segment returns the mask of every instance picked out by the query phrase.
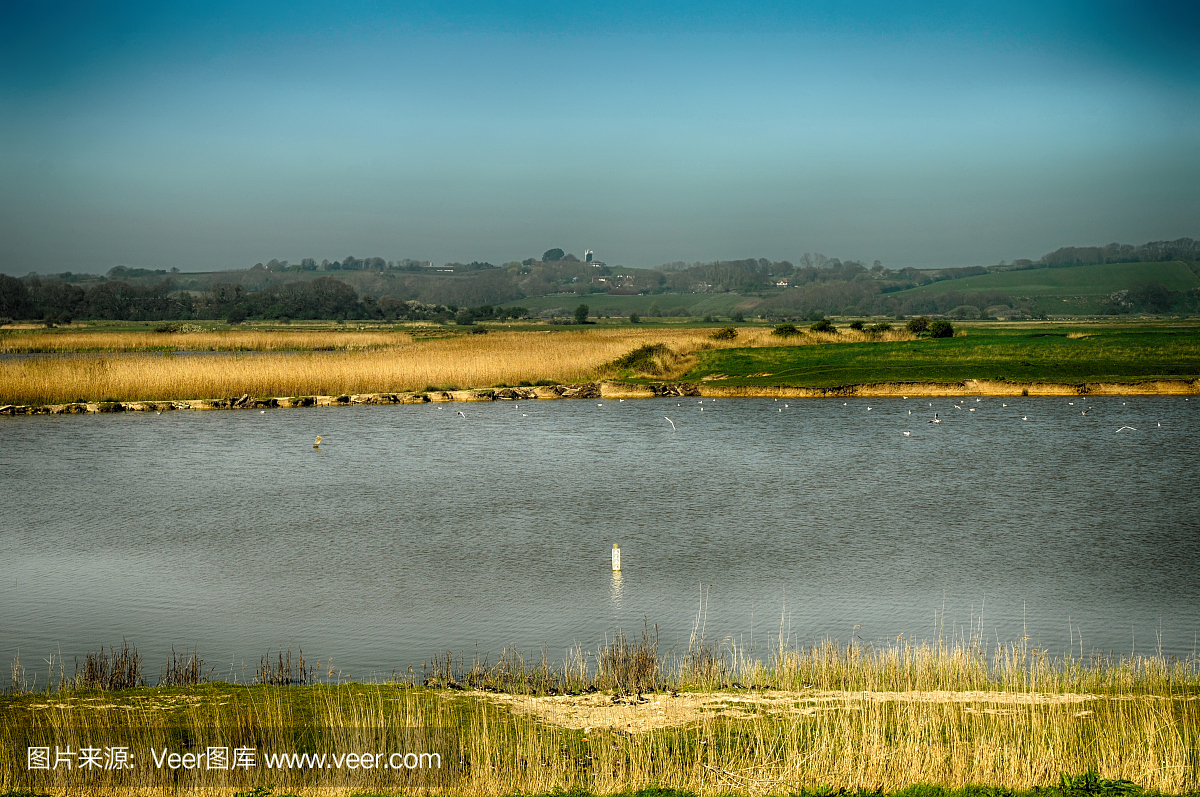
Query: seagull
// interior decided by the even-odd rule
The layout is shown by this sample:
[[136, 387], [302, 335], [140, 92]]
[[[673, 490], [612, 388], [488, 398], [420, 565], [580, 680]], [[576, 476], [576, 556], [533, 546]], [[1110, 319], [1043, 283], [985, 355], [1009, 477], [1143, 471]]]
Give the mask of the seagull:
[[1022, 419], [1024, 421], [1028, 421], [1028, 417], [1027, 416], [1023, 416]]
[[528, 417], [528, 415], [526, 414], [522, 414], [522, 417]]
[[315, 440], [314, 445], [313, 443], [313, 448], [319, 448], [320, 443], [323, 439], [323, 437], [318, 435]]
[[669, 417], [665, 416], [664, 417], [671, 425], [674, 433], [675, 430], [676, 432], [676, 428], [674, 423]]
[[1008, 405], [1006, 403], [1002, 403], [1002, 407], [1007, 407]]
[[260, 410], [260, 414], [265, 414], [265, 410]]
[[939, 415], [935, 411], [935, 417], [927, 422], [932, 423], [938, 424], [942, 422]]
[[1134, 428], [1129, 426], [1122, 426], [1117, 430], [1117, 433], [1127, 429], [1132, 431], [1136, 431], [1138, 430]]
[[458, 413], [457, 414], [465, 419], [465, 413], [460, 410], [456, 412]]
[[1081, 413], [1082, 416], [1086, 416], [1088, 414], [1088, 410], [1083, 410]]
[[597, 403], [596, 407], [602, 407], [602, 405], [601, 403]]
[[912, 435], [910, 431], [904, 431], [903, 434], [903, 435], [907, 437]]
[[970, 408], [969, 411], [971, 412], [975, 412], [976, 410], [976, 408]]

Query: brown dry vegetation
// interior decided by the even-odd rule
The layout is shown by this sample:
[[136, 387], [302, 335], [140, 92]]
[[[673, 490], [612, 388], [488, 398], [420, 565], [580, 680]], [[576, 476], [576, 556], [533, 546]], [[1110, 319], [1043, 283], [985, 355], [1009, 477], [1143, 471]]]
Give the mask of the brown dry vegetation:
[[44, 329], [0, 336], [0, 354], [31, 353], [194, 351], [318, 351], [322, 350], [355, 351], [386, 349], [412, 342], [412, 335], [405, 332], [295, 329], [275, 329], [267, 330], [241, 329], [178, 333], [146, 331], [69, 331]]
[[[1021, 789], [1053, 785], [1062, 773], [1089, 772], [1170, 794], [1194, 793], [1200, 783], [1200, 676], [1195, 659], [1184, 662], [1153, 656], [1082, 660], [1049, 656], [1022, 643], [988, 650], [978, 640], [883, 647], [824, 645], [775, 652], [765, 660], [742, 657], [731, 647], [715, 648], [695, 639], [685, 654], [669, 661], [658, 655], [652, 636], [637, 642], [621, 640], [588, 655], [573, 650], [559, 668], [507, 655], [490, 668], [479, 665], [457, 672], [451, 660], [435, 663], [430, 683], [455, 689], [416, 687], [419, 678], [373, 685], [333, 682], [302, 687], [203, 685], [196, 688], [96, 692], [71, 689], [0, 698], [0, 751], [18, 738], [48, 745], [85, 741], [96, 746], [132, 736], [142, 748], [165, 747], [172, 733], [219, 741], [252, 730], [260, 753], [295, 751], [290, 734], [297, 727], [323, 727], [329, 752], [392, 751], [403, 728], [446, 728], [469, 765], [462, 781], [433, 793], [492, 795], [582, 790], [603, 794], [653, 787], [682, 789], [697, 793], [792, 794], [821, 787], [899, 790], [918, 782], [954, 787], [976, 784]], [[263, 782], [303, 795], [317, 792], [283, 773], [199, 771], [182, 776], [145, 770], [135, 778], [120, 772], [75, 779], [74, 791], [84, 794], [194, 792], [215, 788], [245, 790]], [[22, 774], [0, 754], [0, 790], [23, 785]], [[521, 686], [567, 688], [570, 694], [512, 694], [492, 690]], [[60, 771], [30, 785], [61, 792], [72, 778]], [[358, 787], [381, 787], [377, 773], [365, 773]], [[628, 689], [628, 675], [655, 690]]]
[[[709, 330], [692, 328], [604, 327], [564, 331], [495, 331], [487, 335], [462, 335], [421, 341], [399, 332], [304, 332], [298, 331], [186, 333], [77, 333], [39, 336], [32, 334], [4, 338], [9, 351], [36, 351], [52, 345], [58, 350], [84, 353], [13, 358], [0, 371], [0, 403], [41, 405], [85, 401], [126, 401], [207, 398], [246, 394], [263, 397], [417, 391], [429, 388], [467, 388], [549, 381], [559, 383], [573, 382], [613, 373], [612, 362], [642, 345], [662, 343], [673, 352], [672, 368], [654, 375], [672, 379], [695, 363], [692, 354], [700, 348], [798, 345], [912, 338], [899, 331], [875, 338], [848, 330], [844, 335], [808, 335], [784, 340], [761, 328], [745, 328], [734, 341], [714, 341]], [[145, 351], [170, 344], [191, 351], [217, 352], [197, 356]]]

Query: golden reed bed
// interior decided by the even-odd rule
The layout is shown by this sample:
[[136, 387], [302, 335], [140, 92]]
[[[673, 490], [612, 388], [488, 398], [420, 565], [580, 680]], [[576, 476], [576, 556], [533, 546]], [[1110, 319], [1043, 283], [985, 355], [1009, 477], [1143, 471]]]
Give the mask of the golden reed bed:
[[[75, 355], [15, 357], [0, 367], [0, 403], [40, 405], [87, 401], [145, 401], [218, 397], [234, 395], [283, 396], [421, 391], [429, 387], [457, 389], [549, 381], [565, 383], [592, 379], [608, 364], [645, 343], [664, 343], [682, 356], [678, 368], [690, 367], [690, 355], [700, 348], [791, 345], [912, 338], [898, 331], [876, 339], [848, 330], [837, 336], [812, 335], [783, 339], [762, 328], [742, 330], [734, 341], [714, 340], [710, 330], [623, 327], [562, 331], [505, 331], [422, 340], [400, 332], [330, 332], [104, 333], [45, 336], [43, 341], [27, 335], [6, 337], [0, 352], [44, 351], [52, 339], [59, 352], [83, 352]], [[205, 354], [196, 355], [147, 350], [169, 345]], [[313, 351], [328, 346], [338, 347], [337, 351]]]

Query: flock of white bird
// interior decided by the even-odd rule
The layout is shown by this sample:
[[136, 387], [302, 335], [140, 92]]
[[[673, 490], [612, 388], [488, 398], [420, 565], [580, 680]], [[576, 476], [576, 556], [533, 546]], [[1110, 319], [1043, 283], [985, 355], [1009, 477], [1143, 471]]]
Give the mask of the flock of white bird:
[[[977, 407], [963, 407], [964, 399], [959, 399], [951, 406], [957, 410], [966, 410], [970, 412], [977, 412]], [[944, 420], [936, 410], [928, 421], [929, 424], [941, 424]], [[666, 415], [662, 416], [670, 425], [673, 432], [678, 431], [675, 421]], [[1135, 427], [1124, 425], [1117, 429], [1116, 433], [1128, 431], [1139, 431]], [[1094, 407], [1087, 406], [1080, 411], [1081, 416], [1087, 417]], [[323, 436], [317, 436], [312, 448], [319, 449]], [[785, 409], [790, 409], [790, 404], [785, 403], [782, 408], [778, 408], [778, 412], [782, 413]], [[455, 413], [465, 420], [467, 416], [461, 409]], [[911, 437], [913, 432], [906, 430], [901, 432], [904, 437]], [[704, 411], [704, 399], [698, 401], [700, 411]], [[1021, 415], [1021, 421], [1029, 422], [1029, 415]], [[975, 403], [983, 403], [984, 398], [975, 398]], [[873, 410], [873, 406], [867, 405], [865, 409], [869, 412]], [[1066, 403], [1071, 407], [1076, 406], [1074, 401]], [[1001, 403], [1002, 408], [1008, 408], [1008, 403]], [[599, 402], [595, 406], [603, 408], [603, 403]], [[521, 405], [517, 404], [513, 407], [519, 411]], [[528, 413], [522, 413], [520, 417], [528, 417]], [[709, 399], [710, 403], [715, 403], [717, 399]], [[843, 402], [843, 406], [848, 407], [848, 402]], [[912, 410], [908, 410], [908, 415], [913, 415]], [[1161, 428], [1162, 424], [1158, 422], [1156, 427]], [[624, 403], [625, 399], [619, 399], [619, 403]], [[928, 405], [931, 409], [933, 404], [929, 401]], [[1122, 402], [1122, 406], [1127, 406], [1127, 402]], [[676, 405], [682, 408], [681, 402]], [[438, 406], [439, 411], [445, 408]], [[909, 398], [904, 396], [904, 401]]]

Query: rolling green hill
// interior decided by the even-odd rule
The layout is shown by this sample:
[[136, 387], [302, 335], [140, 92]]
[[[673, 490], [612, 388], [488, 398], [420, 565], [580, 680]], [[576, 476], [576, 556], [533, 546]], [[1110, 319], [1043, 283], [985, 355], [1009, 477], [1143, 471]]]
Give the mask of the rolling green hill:
[[996, 273], [936, 282], [894, 294], [898, 296], [921, 294], [940, 294], [951, 290], [963, 292], [983, 292], [998, 291], [1014, 296], [1106, 296], [1140, 282], [1157, 282], [1174, 291], [1184, 291], [1200, 287], [1200, 277], [1187, 263], [1175, 262], [1147, 262], [1089, 265], [1060, 268], [1044, 268]]

